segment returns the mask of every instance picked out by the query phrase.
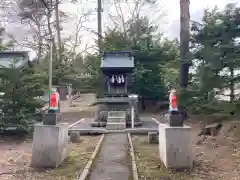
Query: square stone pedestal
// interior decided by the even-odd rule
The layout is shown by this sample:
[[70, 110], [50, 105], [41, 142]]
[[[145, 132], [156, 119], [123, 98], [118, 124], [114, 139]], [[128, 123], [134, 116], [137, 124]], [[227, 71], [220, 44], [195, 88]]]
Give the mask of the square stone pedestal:
[[190, 132], [191, 128], [189, 126], [177, 127], [170, 127], [169, 125], [165, 124], [160, 124], [159, 127], [159, 150], [160, 158], [164, 164], [167, 168], [180, 169], [185, 169], [192, 168], [193, 164], [193, 154], [192, 149], [190, 146], [190, 138], [191, 134]]
[[35, 125], [34, 129], [33, 140], [32, 159], [31, 164], [33, 167], [40, 168], [55, 168], [59, 166], [66, 157], [68, 152], [68, 124], [66, 123], [61, 123], [63, 124], [53, 125], [47, 125], [39, 124]]

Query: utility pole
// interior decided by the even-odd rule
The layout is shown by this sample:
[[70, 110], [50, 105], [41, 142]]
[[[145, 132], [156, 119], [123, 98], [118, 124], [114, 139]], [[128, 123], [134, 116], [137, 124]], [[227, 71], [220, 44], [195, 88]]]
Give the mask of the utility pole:
[[52, 0], [50, 0], [50, 4], [49, 4], [44, 0], [40, 0], [43, 5], [44, 5], [47, 10], [48, 14], [47, 21], [48, 19], [48, 28], [50, 36], [49, 40], [50, 46], [50, 50], [49, 50], [50, 55], [49, 60], [49, 75], [48, 73], [49, 77], [49, 108], [50, 106], [50, 101], [52, 89], [52, 69], [53, 53], [53, 46], [54, 38], [51, 27], [50, 22], [50, 20], [52, 16]]
[[50, 106], [50, 102], [52, 87], [52, 68], [53, 54], [53, 37], [50, 37], [50, 51], [49, 66], [49, 108]]
[[101, 50], [102, 34], [102, 4], [101, 0], [97, 0], [97, 11], [98, 27], [98, 44], [99, 52], [101, 55]]

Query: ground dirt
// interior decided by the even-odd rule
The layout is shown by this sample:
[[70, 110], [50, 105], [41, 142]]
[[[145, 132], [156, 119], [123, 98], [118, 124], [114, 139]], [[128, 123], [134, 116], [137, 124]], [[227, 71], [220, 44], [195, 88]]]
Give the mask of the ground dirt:
[[[32, 138], [30, 134], [26, 137], [12, 136], [5, 137], [1, 136], [0, 139], [0, 152], [1, 156], [0, 161], [0, 180], [24, 180], [22, 179], [31, 180], [73, 180], [82, 169], [91, 155], [97, 143], [100, 138], [99, 136], [82, 136], [80, 142], [76, 144], [69, 144], [70, 149], [69, 156], [59, 168], [52, 170], [41, 170], [41, 171], [31, 168], [30, 165], [32, 150]], [[68, 101], [62, 102], [61, 101], [62, 122], [68, 123], [69, 125], [77, 121], [82, 118], [92, 117], [94, 113], [94, 108], [89, 106], [95, 101], [95, 94], [82, 94], [81, 97], [73, 101], [74, 107], [70, 107]]]
[[10, 143], [8, 147], [7, 147], [5, 142], [5, 150], [1, 147], [0, 153], [2, 154], [1, 156], [0, 169], [1, 167], [0, 178], [2, 180], [74, 180], [82, 171], [95, 148], [97, 143], [101, 136], [82, 136], [80, 142], [75, 144], [76, 143], [69, 143], [69, 154], [66, 160], [63, 162], [61, 166], [55, 169], [44, 169], [40, 170], [36, 169], [30, 167], [31, 159], [31, 139], [28, 139], [28, 141], [20, 142], [18, 141], [19, 145], [14, 144], [13, 147]]
[[75, 106], [71, 107], [69, 102], [67, 101], [65, 101], [61, 102], [61, 108], [62, 118], [62, 122], [65, 122], [70, 124], [75, 122], [80, 119], [83, 118], [93, 117], [94, 115], [95, 107], [92, 107], [91, 105], [94, 101], [95, 103], [96, 98], [94, 94], [82, 94], [79, 98], [72, 102], [72, 104]]
[[[186, 124], [192, 126], [192, 141], [191, 145], [194, 153], [196, 157], [194, 169], [189, 172], [182, 172], [168, 171], [164, 166], [159, 159], [158, 144], [149, 144], [147, 141], [147, 136], [133, 136], [133, 142], [135, 147], [138, 169], [140, 176], [140, 180], [177, 180], [181, 179], [186, 180], [240, 180], [240, 122], [235, 119], [223, 122], [223, 127], [217, 136], [198, 136], [198, 134], [201, 130], [201, 128], [207, 121], [201, 122], [203, 121], [191, 119], [190, 121], [186, 122]], [[151, 116], [159, 119], [160, 115], [155, 115]]]

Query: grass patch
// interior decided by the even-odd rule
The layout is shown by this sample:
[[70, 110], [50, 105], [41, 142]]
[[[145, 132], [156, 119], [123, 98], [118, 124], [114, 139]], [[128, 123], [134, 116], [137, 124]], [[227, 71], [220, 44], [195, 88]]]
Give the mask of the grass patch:
[[147, 136], [133, 136], [132, 138], [134, 146], [136, 161], [138, 170], [139, 178], [141, 180], [188, 180], [192, 180], [192, 176], [187, 172], [178, 172], [169, 170], [165, 168], [164, 164], [160, 161], [158, 149], [158, 145], [156, 144], [149, 144], [147, 138]]

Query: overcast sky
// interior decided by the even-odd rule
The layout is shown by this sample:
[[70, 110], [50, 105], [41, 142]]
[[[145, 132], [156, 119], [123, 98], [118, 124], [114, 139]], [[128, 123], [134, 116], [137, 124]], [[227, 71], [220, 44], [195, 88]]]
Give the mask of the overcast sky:
[[[224, 8], [225, 5], [229, 3], [236, 3], [240, 4], [240, 0], [190, 0], [190, 10], [191, 20], [197, 21], [201, 21], [203, 14], [203, 12], [205, 8], [209, 8], [211, 9], [217, 6], [221, 9]], [[173, 37], [178, 37], [180, 33], [180, 23], [179, 16], [180, 12], [179, 5], [178, 5], [179, 0], [167, 0], [167, 7], [169, 14], [170, 18], [169, 16], [169, 27], [167, 33], [168, 37], [172, 38]], [[173, 4], [177, 4], [176, 6], [173, 6]]]
[[[150, 14], [150, 18], [154, 18], [154, 22], [158, 24], [162, 27], [162, 31], [164, 32], [167, 37], [171, 39], [179, 37], [180, 22], [179, 18], [180, 14], [179, 4], [179, 0], [157, 0], [155, 7], [155, 11], [152, 10], [152, 14]], [[74, 25], [77, 19], [77, 12], [83, 13], [82, 12], [92, 11], [93, 12], [88, 21], [85, 25], [91, 29], [97, 31], [97, 15], [96, 11], [97, 1], [95, 0], [79, 0], [79, 2], [74, 4], [65, 4], [61, 5], [61, 9], [66, 12], [71, 14], [64, 25], [65, 37], [71, 35], [74, 29]], [[204, 8], [209, 8], [211, 9], [217, 5], [221, 10], [227, 3], [233, 3], [235, 2], [240, 4], [240, 0], [190, 0], [190, 10], [191, 20], [200, 21], [203, 15]], [[116, 11], [114, 6], [110, 6], [111, 0], [103, 0], [103, 30], [110, 25], [108, 13], [110, 12], [113, 13]], [[81, 47], [84, 48], [87, 43], [89, 45], [93, 44], [93, 40], [97, 38], [94, 34], [87, 32], [81, 32], [81, 37], [82, 43]], [[14, 33], [19, 32], [19, 24], [14, 26], [10, 26], [7, 28], [9, 32]], [[162, 11], [166, 12], [167, 16], [164, 17], [164, 19], [158, 19], [159, 14], [158, 9]], [[126, 7], [124, 13], [128, 17], [127, 9]], [[21, 33], [18, 33], [17, 36], [21, 36]], [[15, 30], [18, 26], [18, 31]], [[24, 28], [21, 29], [24, 31]]]
[[[180, 14], [179, 4], [179, 0], [157, 0], [157, 2], [160, 2], [155, 6], [162, 6], [167, 15], [164, 19], [164, 25], [166, 26], [165, 30], [164, 30], [166, 34], [169, 38], [175, 38], [179, 36], [179, 30], [180, 26], [179, 22], [180, 22], [179, 18]], [[203, 15], [203, 12], [205, 8], [209, 8], [211, 9], [217, 6], [221, 9], [222, 8], [228, 3], [240, 3], [240, 0], [191, 0], [190, 3], [190, 10], [191, 20], [200, 21]], [[62, 6], [63, 9], [74, 14], [77, 10], [88, 9], [94, 10], [97, 7], [96, 0], [89, 0], [85, 3], [84, 4], [84, 0], [81, 0], [82, 3], [72, 4], [66, 4]], [[107, 20], [108, 12], [111, 11], [113, 12], [116, 8], [107, 6], [105, 5], [111, 0], [103, 0], [103, 24], [107, 25], [108, 24]], [[95, 17], [92, 18], [92, 22], [88, 25], [97, 30], [97, 19], [96, 14], [95, 12]], [[127, 8], [125, 12], [127, 13]], [[163, 23], [161, 20], [160, 23]]]
[[[179, 0], [158, 0], [155, 6], [155, 10], [162, 9], [160, 10], [166, 12], [166, 17], [158, 21], [157, 18], [160, 12], [154, 12], [154, 14], [150, 14], [148, 18], [155, 18], [154, 21], [156, 23], [161, 27], [165, 27], [162, 30], [168, 38], [173, 39], [179, 37], [180, 31], [180, 22], [179, 18], [180, 14], [179, 4]], [[204, 8], [209, 8], [211, 9], [217, 6], [221, 9], [228, 3], [234, 3], [240, 2], [240, 0], [190, 0], [190, 10], [191, 20], [201, 21], [203, 14]], [[85, 2], [82, 0], [81, 3], [74, 4], [67, 4], [62, 6], [63, 9], [74, 14], [74, 12], [79, 11], [91, 9], [94, 12], [97, 5], [95, 0], [88, 0]], [[103, 0], [103, 28], [109, 25], [109, 12], [113, 13], [116, 11], [114, 6], [108, 5], [111, 0]], [[89, 22], [87, 26], [97, 30], [97, 15], [96, 13], [91, 16], [91, 22]], [[92, 39], [97, 37], [92, 36], [85, 32], [82, 38], [84, 44], [88, 43], [92, 44]], [[126, 19], [128, 11], [126, 7], [124, 13], [126, 15]]]

